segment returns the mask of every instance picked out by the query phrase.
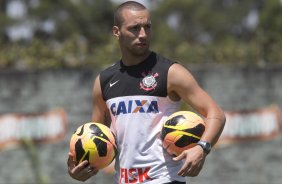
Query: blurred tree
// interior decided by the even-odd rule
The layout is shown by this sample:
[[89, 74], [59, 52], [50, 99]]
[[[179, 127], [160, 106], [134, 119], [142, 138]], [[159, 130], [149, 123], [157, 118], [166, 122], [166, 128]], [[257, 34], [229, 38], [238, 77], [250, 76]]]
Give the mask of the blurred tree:
[[0, 3], [0, 44], [1, 44], [6, 41], [7, 41], [7, 38], [5, 33], [5, 29], [8, 24], [9, 20], [7, 16], [6, 15], [5, 8], [6, 10], [7, 0], [1, 0]]
[[208, 1], [202, 0], [178, 0], [177, 2], [172, 0], [163, 0], [155, 8], [153, 12], [154, 32], [154, 47], [159, 51], [166, 52], [169, 56], [177, 59], [180, 58], [187, 62], [207, 63], [211, 62], [224, 63], [231, 63], [235, 62], [240, 63], [253, 63], [257, 60], [258, 46], [252, 42], [256, 42], [256, 30], [258, 22], [258, 15], [262, 8], [264, 0], [239, 1], [240, 0], [212, 0]]
[[[26, 0], [24, 2], [27, 8], [27, 15], [21, 19], [8, 22], [3, 26], [4, 28], [8, 25], [13, 25], [28, 20], [32, 22], [33, 36], [32, 40], [20, 40], [4, 45], [0, 52], [0, 68], [7, 67], [25, 69], [36, 68], [34, 69], [69, 67], [79, 67], [87, 65], [98, 65], [99, 58], [93, 57], [93, 53], [102, 48], [110, 42], [112, 21], [113, 17], [113, 3], [109, 0], [62, 0], [58, 1], [54, 0], [41, 0], [36, 2]], [[14, 51], [8, 55], [7, 50]]]
[[270, 1], [265, 1], [265, 3], [261, 12], [260, 17], [260, 21], [259, 26], [257, 30], [257, 38], [258, 44], [262, 45], [261, 46], [261, 50], [260, 55], [264, 62], [281, 62], [282, 54], [281, 55], [282, 43], [282, 2], [279, 0], [268, 0]]
[[[49, 39], [50, 37], [58, 41], [62, 41], [67, 39], [71, 37], [72, 35], [77, 34], [81, 36], [92, 44], [96, 46], [103, 43], [107, 42], [109, 34], [111, 30], [112, 20], [113, 15], [112, 8], [113, 10], [112, 4], [110, 0], [97, 0], [93, 1], [89, 0], [59, 0], [61, 1], [53, 0], [41, 0], [39, 6], [35, 7], [30, 7], [30, 16], [34, 19], [38, 21], [42, 25], [37, 27], [36, 34], [35, 36], [41, 39]], [[50, 26], [54, 25], [54, 30], [44, 29], [44, 23], [46, 26]]]
[[[282, 7], [281, 0], [251, 0], [247, 1], [235, 0], [155, 0], [150, 3], [153, 25], [152, 49], [163, 54], [172, 59], [186, 63], [226, 63], [255, 65], [268, 62], [270, 63], [281, 62], [282, 54], [281, 50], [282, 46]], [[15, 68], [35, 68], [86, 67], [104, 67], [120, 57], [118, 45], [111, 35], [113, 9], [116, 5], [110, 0], [25, 0], [19, 2], [24, 2], [27, 8], [26, 15], [15, 20], [6, 16], [5, 9], [10, 1], [2, 0], [0, 4], [0, 68], [10, 67]], [[32, 27], [33, 39], [21, 41], [9, 41], [6, 36], [8, 26], [26, 23]]]
[[172, 0], [163, 0], [155, 11], [154, 20], [160, 24], [166, 24], [175, 31], [177, 31], [182, 40], [186, 40], [192, 42], [200, 42], [204, 43], [212, 41], [220, 41], [225, 39], [231, 37], [241, 38], [248, 30], [244, 28], [244, 20], [250, 11], [255, 8], [259, 1], [248, 1], [226, 0], [212, 0], [208, 1], [202, 0], [178, 0], [177, 2]]

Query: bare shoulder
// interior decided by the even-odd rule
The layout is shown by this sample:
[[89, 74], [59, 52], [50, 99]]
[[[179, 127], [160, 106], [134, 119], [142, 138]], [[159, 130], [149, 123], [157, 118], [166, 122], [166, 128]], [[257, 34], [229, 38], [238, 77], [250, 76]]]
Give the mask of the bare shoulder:
[[100, 103], [105, 103], [103, 99], [101, 86], [100, 84], [99, 75], [98, 75], [95, 80], [94, 83], [92, 92], [93, 96], [93, 98], [94, 108], [95, 106], [99, 106], [102, 104]]
[[180, 99], [181, 98], [186, 98], [187, 94], [192, 94], [193, 91], [194, 93], [196, 89], [199, 89], [198, 83], [196, 81], [189, 70], [180, 64], [176, 63], [169, 68], [168, 74], [167, 85], [168, 94], [171, 99], [176, 101]]
[[97, 76], [94, 81], [94, 88], [96, 84], [97, 87], [98, 86], [100, 85], [100, 75], [97, 75]]
[[196, 82], [193, 76], [189, 70], [181, 64], [175, 63], [169, 68], [168, 75], [168, 87], [175, 87], [180, 85], [180, 86], [184, 85], [188, 85], [196, 83]]
[[106, 102], [104, 101], [101, 87], [100, 82], [100, 76], [98, 75], [95, 80], [93, 90], [93, 106], [92, 119], [93, 121], [103, 123], [109, 126], [111, 121], [110, 122], [110, 117], [108, 109], [106, 105]]
[[100, 79], [100, 75], [99, 75], [95, 78], [93, 86], [93, 94], [99, 94], [101, 92]]

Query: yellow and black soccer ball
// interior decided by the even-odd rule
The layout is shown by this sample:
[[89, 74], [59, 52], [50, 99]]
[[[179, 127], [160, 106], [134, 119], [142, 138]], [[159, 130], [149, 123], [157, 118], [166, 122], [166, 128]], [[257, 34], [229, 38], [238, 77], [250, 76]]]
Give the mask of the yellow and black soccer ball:
[[163, 146], [167, 151], [170, 155], [177, 156], [183, 152], [185, 150], [195, 146], [196, 144], [201, 138], [205, 130], [205, 122], [200, 116], [193, 112], [189, 111], [178, 111], [169, 116], [165, 121], [162, 128], [161, 133], [161, 137]]
[[89, 122], [82, 125], [77, 128], [77, 129], [73, 134], [70, 141], [70, 152], [74, 157], [74, 161], [80, 163], [85, 160], [89, 161], [90, 166], [94, 167], [98, 169], [101, 169], [109, 165], [114, 159], [116, 155], [117, 151], [117, 147], [114, 134], [112, 132], [108, 127], [100, 123], [93, 122]]

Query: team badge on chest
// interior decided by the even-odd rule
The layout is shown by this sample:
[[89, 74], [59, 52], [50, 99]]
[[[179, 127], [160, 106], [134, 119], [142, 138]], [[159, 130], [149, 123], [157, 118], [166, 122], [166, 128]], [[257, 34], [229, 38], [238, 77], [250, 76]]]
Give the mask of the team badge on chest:
[[144, 71], [142, 74], [143, 78], [144, 77], [140, 83], [140, 88], [146, 91], [149, 91], [154, 90], [157, 85], [156, 77], [160, 76], [157, 74], [159, 73], [154, 73], [150, 72], [146, 75]]

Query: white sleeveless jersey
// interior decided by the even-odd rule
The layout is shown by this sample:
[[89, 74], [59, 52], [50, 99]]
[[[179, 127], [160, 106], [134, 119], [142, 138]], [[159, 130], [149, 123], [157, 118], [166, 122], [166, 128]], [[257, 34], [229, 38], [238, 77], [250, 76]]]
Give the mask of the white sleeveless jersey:
[[116, 159], [116, 170], [115, 183], [142, 183], [155, 184], [165, 183], [171, 181], [185, 181], [185, 178], [178, 176], [177, 173], [180, 169], [182, 165], [182, 161], [177, 162], [172, 160], [172, 157], [163, 148], [160, 133], [164, 119], [174, 112], [179, 110], [179, 102], [173, 102], [167, 96], [167, 75], [169, 67], [174, 63], [152, 52], [148, 58], [140, 64], [132, 66], [124, 66], [121, 61], [100, 73], [100, 80], [103, 97], [110, 111], [112, 120], [111, 129], [116, 136], [116, 140], [118, 147], [118, 155]]

